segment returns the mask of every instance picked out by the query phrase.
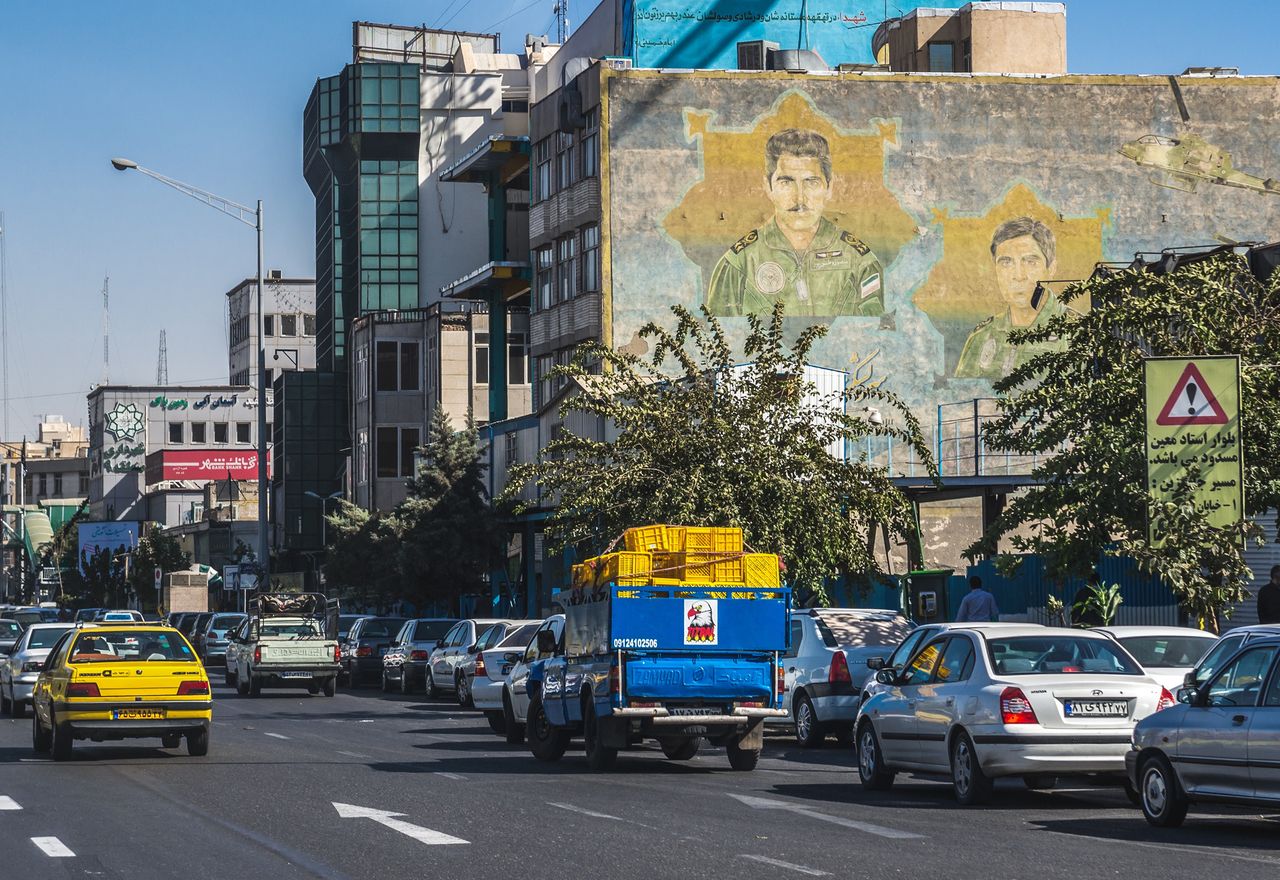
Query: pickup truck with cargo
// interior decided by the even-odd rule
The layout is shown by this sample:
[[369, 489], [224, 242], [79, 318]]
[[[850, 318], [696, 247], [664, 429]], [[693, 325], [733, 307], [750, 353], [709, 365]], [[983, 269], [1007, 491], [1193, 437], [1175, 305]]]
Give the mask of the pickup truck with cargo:
[[[539, 631], [538, 653], [556, 655], [532, 664], [527, 685], [530, 697], [526, 734], [531, 751], [539, 760], [554, 761], [563, 756], [573, 736], [582, 735], [589, 766], [596, 771], [611, 767], [619, 750], [646, 738], [656, 740], [669, 760], [688, 760], [696, 755], [703, 739], [725, 747], [733, 770], [754, 770], [762, 750], [764, 719], [784, 716], [781, 656], [788, 644], [790, 591], [780, 584], [780, 561], [775, 555], [743, 553], [740, 530], [654, 526], [626, 532], [628, 551], [592, 558], [575, 571], [574, 588], [556, 595], [565, 612], [563, 652], [557, 653], [552, 632]], [[655, 544], [645, 545], [639, 538], [662, 529]]]
[[251, 601], [247, 618], [228, 643], [226, 675], [227, 683], [234, 684], [241, 695], [257, 696], [263, 687], [284, 688], [304, 687], [311, 693], [334, 697], [338, 672], [338, 602], [316, 593], [273, 593], [259, 595]]

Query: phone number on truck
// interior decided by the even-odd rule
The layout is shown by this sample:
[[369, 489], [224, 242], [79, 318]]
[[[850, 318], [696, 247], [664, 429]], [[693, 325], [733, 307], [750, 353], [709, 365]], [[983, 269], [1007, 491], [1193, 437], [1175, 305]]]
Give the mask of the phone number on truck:
[[634, 638], [614, 638], [612, 644], [612, 648], [617, 649], [658, 648], [658, 639]]

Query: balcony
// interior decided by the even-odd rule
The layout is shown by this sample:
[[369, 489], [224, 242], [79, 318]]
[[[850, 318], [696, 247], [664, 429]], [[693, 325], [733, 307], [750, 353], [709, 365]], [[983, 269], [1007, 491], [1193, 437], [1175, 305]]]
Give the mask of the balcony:
[[496, 181], [500, 185], [510, 188], [527, 190], [529, 186], [530, 143], [528, 136], [508, 135], [492, 135], [452, 165], [444, 169], [440, 175], [441, 182], [459, 182], [489, 184]]
[[491, 261], [455, 281], [440, 288], [441, 296], [447, 299], [470, 300], [488, 300], [495, 294], [506, 300], [516, 299], [529, 291], [532, 274], [531, 264], [526, 260], [509, 261]]

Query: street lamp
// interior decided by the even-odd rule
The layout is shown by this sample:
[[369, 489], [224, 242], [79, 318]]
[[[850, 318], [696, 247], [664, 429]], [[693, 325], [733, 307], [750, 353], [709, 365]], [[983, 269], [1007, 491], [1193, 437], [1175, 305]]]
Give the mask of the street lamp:
[[269, 493], [267, 482], [266, 379], [263, 302], [264, 284], [263, 239], [263, 202], [259, 199], [253, 209], [152, 171], [129, 159], [116, 157], [111, 159], [112, 166], [119, 171], [137, 171], [185, 194], [255, 229], [257, 236], [257, 335], [258, 339], [257, 376], [258, 392], [257, 396], [258, 422], [257, 460], [258, 476], [258, 559], [260, 578], [257, 583], [269, 585], [270, 567], [267, 508]]
[[329, 501], [341, 498], [343, 494], [342, 490], [335, 491], [326, 496], [323, 496], [311, 490], [304, 490], [304, 495], [321, 501], [322, 505], [322, 546], [327, 550], [327, 506]]

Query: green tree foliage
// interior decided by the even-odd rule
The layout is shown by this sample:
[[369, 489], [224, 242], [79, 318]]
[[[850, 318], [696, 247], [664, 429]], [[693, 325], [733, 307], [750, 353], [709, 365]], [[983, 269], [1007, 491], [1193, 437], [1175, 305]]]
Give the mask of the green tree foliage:
[[155, 607], [158, 599], [155, 588], [154, 571], [158, 566], [164, 574], [187, 569], [191, 563], [191, 556], [183, 551], [177, 539], [162, 533], [160, 523], [152, 523], [150, 529], [139, 541], [130, 566], [129, 584], [143, 606], [149, 609]]
[[[1157, 549], [1146, 541], [1148, 503], [1143, 412], [1142, 360], [1154, 356], [1240, 355], [1242, 366], [1242, 439], [1245, 452], [1246, 513], [1259, 514], [1280, 504], [1280, 369], [1280, 272], [1264, 285], [1253, 276], [1244, 257], [1224, 254], [1159, 275], [1138, 269], [1100, 274], [1065, 291], [1062, 300], [1078, 309], [1089, 300], [1093, 307], [1082, 315], [1070, 311], [1038, 328], [1011, 333], [1013, 344], [1029, 344], [1057, 337], [1065, 342], [1064, 350], [1041, 354], [996, 385], [1003, 398], [999, 417], [985, 427], [987, 443], [995, 450], [1043, 457], [1034, 472], [1040, 484], [1013, 499], [987, 534], [967, 551], [971, 557], [994, 554], [1002, 537], [1017, 551], [1043, 554], [1049, 576], [1061, 582], [1073, 577], [1088, 578], [1101, 554], [1127, 555], [1168, 584], [1184, 607], [1211, 628], [1226, 605], [1243, 600], [1249, 572], [1241, 556], [1245, 540], [1258, 530], [1247, 523], [1232, 529], [1209, 528], [1192, 498], [1200, 477], [1192, 472], [1153, 513], [1165, 519], [1169, 538]], [[1030, 534], [1012, 534], [1029, 526]]]
[[[654, 343], [648, 360], [591, 342], [579, 348], [572, 364], [553, 373], [583, 388], [560, 406], [567, 425], [585, 426], [552, 439], [539, 461], [514, 468], [503, 499], [514, 502], [525, 487], [535, 483], [554, 510], [546, 524], [552, 549], [573, 548], [580, 556], [601, 552], [624, 528], [653, 523], [742, 527], [748, 544], [762, 552], [781, 553], [800, 601], [826, 604], [830, 579], [841, 577], [863, 588], [882, 573], [868, 539], [877, 523], [886, 523], [892, 533], [905, 537], [915, 532], [911, 505], [882, 469], [857, 458], [838, 460], [828, 449], [875, 435], [909, 446], [932, 469], [932, 459], [915, 417], [894, 394], [881, 388], [855, 383], [833, 398], [822, 399], [803, 374], [812, 345], [826, 333], [826, 326], [808, 327], [788, 346], [781, 303], [767, 319], [752, 318], [742, 354], [749, 364], [740, 366], [719, 322], [704, 309], [701, 319], [678, 305], [672, 331], [650, 322], [639, 334]], [[873, 422], [865, 409], [873, 406], [883, 414]]]
[[325, 566], [326, 579], [329, 584], [345, 593], [347, 597], [361, 603], [375, 603], [398, 593], [399, 577], [396, 562], [399, 537], [388, 517], [371, 513], [343, 499], [327, 518], [329, 543]]

